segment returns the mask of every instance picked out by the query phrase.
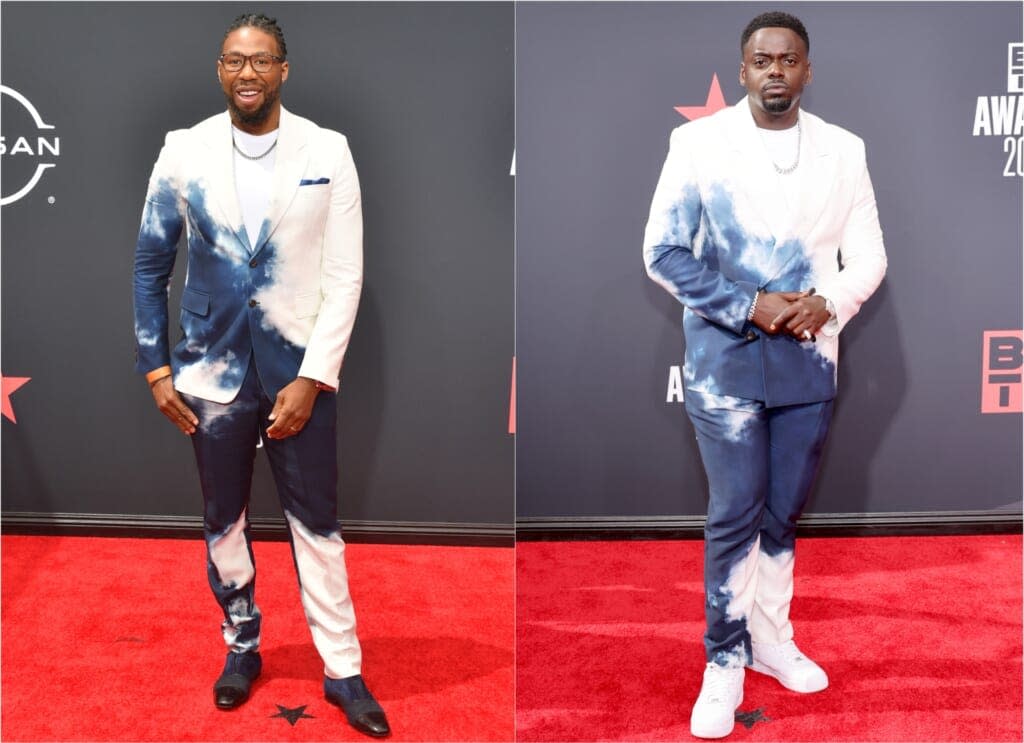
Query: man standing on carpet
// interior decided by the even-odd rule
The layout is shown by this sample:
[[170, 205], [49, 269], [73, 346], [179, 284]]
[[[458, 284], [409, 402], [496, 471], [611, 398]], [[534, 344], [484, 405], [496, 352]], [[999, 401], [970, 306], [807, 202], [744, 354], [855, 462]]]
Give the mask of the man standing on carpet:
[[796, 523], [812, 486], [830, 422], [836, 388], [838, 334], [880, 284], [886, 268], [886, 257], [862, 139], [800, 109], [801, 92], [812, 79], [808, 35], [800, 19], [777, 11], [753, 18], [741, 35], [740, 81], [748, 95], [733, 107], [676, 128], [654, 197], [643, 243], [647, 273], [684, 305], [686, 409], [695, 429], [709, 485], [709, 503], [705, 534], [706, 664], [702, 688], [691, 714], [691, 733], [704, 738], [724, 737], [733, 730], [735, 711], [742, 701], [745, 667], [770, 675], [795, 692], [814, 692], [827, 688], [827, 674], [795, 647], [790, 619]]
[[[365, 685], [337, 515], [336, 408], [334, 393], [355, 318], [362, 284], [362, 229], [360, 193], [356, 170], [345, 137], [284, 110], [278, 94], [289, 73], [285, 40], [275, 20], [259, 13], [239, 16], [226, 31], [216, 69], [229, 109], [188, 129], [169, 132], [151, 176], [135, 255], [134, 292], [137, 370], [145, 374], [159, 409], [193, 441], [202, 486], [208, 579], [225, 618], [222, 627], [228, 650], [225, 666], [214, 687], [215, 706], [229, 710], [245, 702], [263, 664], [259, 652], [261, 615], [254, 599], [255, 572], [247, 514], [255, 450], [262, 437], [288, 525], [303, 605], [314, 642], [324, 662], [324, 693], [359, 731], [377, 737], [390, 733], [385, 714]], [[181, 229], [187, 232], [187, 273], [181, 301], [182, 340], [169, 352], [167, 291]]]

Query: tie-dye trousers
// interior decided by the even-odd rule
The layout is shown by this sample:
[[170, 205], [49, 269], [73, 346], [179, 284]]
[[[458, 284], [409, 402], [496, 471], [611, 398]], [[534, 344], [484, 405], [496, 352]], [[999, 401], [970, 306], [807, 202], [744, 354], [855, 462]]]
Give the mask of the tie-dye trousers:
[[324, 662], [327, 677], [342, 678], [360, 674], [361, 651], [356, 634], [354, 609], [349, 593], [344, 551], [337, 515], [336, 399], [332, 394], [319, 393], [310, 419], [300, 433], [286, 439], [268, 439], [266, 433], [273, 404], [264, 391], [252, 362], [236, 399], [224, 405], [187, 395], [181, 395], [200, 420], [192, 439], [203, 493], [208, 582], [224, 615], [222, 633], [231, 652], [259, 649], [261, 616], [254, 597], [256, 572], [247, 513], [257, 444], [262, 438], [287, 523], [303, 608], [315, 645]]
[[704, 567], [706, 631], [704, 639], [707, 661], [724, 666], [742, 666], [751, 662], [751, 642], [781, 643], [792, 639], [793, 632], [789, 617], [793, 586], [795, 527], [813, 485], [832, 415], [833, 401], [769, 408], [759, 401], [687, 390], [684, 403], [694, 427], [709, 486], [709, 501], [705, 535]]

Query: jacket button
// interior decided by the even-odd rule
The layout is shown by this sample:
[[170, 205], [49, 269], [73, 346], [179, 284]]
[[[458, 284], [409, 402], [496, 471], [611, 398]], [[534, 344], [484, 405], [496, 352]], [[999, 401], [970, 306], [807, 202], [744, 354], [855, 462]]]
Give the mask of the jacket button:
[[749, 342], [750, 341], [756, 340], [758, 336], [755, 332], [751, 330], [746, 334], [746, 338]]
[[249, 263], [249, 267], [253, 268], [257, 267], [258, 263], [258, 260], [254, 258]]
[[249, 307], [252, 308], [256, 307], [258, 303], [255, 299], [250, 299], [248, 303]]

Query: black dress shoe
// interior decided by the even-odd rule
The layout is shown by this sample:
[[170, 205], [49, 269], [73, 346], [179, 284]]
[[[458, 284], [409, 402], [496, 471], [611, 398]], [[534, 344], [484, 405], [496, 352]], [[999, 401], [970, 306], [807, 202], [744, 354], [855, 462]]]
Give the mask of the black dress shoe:
[[373, 737], [387, 737], [390, 733], [390, 728], [383, 710], [366, 686], [361, 675], [339, 679], [333, 679], [325, 677], [324, 686], [325, 697], [329, 702], [342, 708], [351, 726], [360, 732]]
[[262, 665], [261, 657], [258, 652], [249, 652], [241, 653], [227, 652], [224, 669], [214, 685], [214, 692], [215, 704], [218, 708], [226, 710], [236, 708], [245, 702], [248, 698], [252, 682], [259, 676]]

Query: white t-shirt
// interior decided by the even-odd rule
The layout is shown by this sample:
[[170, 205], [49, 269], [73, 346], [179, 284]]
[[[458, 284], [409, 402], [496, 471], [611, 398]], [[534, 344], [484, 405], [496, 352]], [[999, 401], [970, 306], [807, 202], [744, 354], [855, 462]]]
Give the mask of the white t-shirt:
[[[777, 130], [758, 128], [761, 138], [769, 157], [778, 168], [787, 169], [797, 162], [799, 155], [799, 144], [800, 140], [798, 126], [794, 126], [787, 129]], [[779, 174], [778, 178], [784, 196], [792, 211], [798, 210], [798, 192], [799, 166], [793, 172], [785, 175]]]
[[[770, 158], [778, 168], [785, 169], [791, 167], [797, 160], [800, 154], [799, 148], [800, 138], [798, 127], [794, 126], [784, 130], [774, 130], [762, 128], [758, 128], [763, 143]], [[798, 187], [800, 170], [799, 163], [794, 171], [784, 175], [779, 173], [778, 178], [784, 197], [794, 211], [798, 209], [799, 193]], [[824, 326], [825, 333], [836, 334], [838, 327], [837, 321], [834, 316]], [[826, 298], [830, 313], [834, 311], [828, 298]]]
[[251, 160], [238, 153], [238, 148], [250, 155], [259, 155], [267, 151], [276, 141], [278, 134], [278, 129], [263, 135], [251, 135], [232, 126], [235, 145], [234, 160], [236, 191], [251, 249], [255, 249], [263, 223], [269, 209], [272, 191], [272, 180], [276, 155], [276, 148], [260, 160]]

